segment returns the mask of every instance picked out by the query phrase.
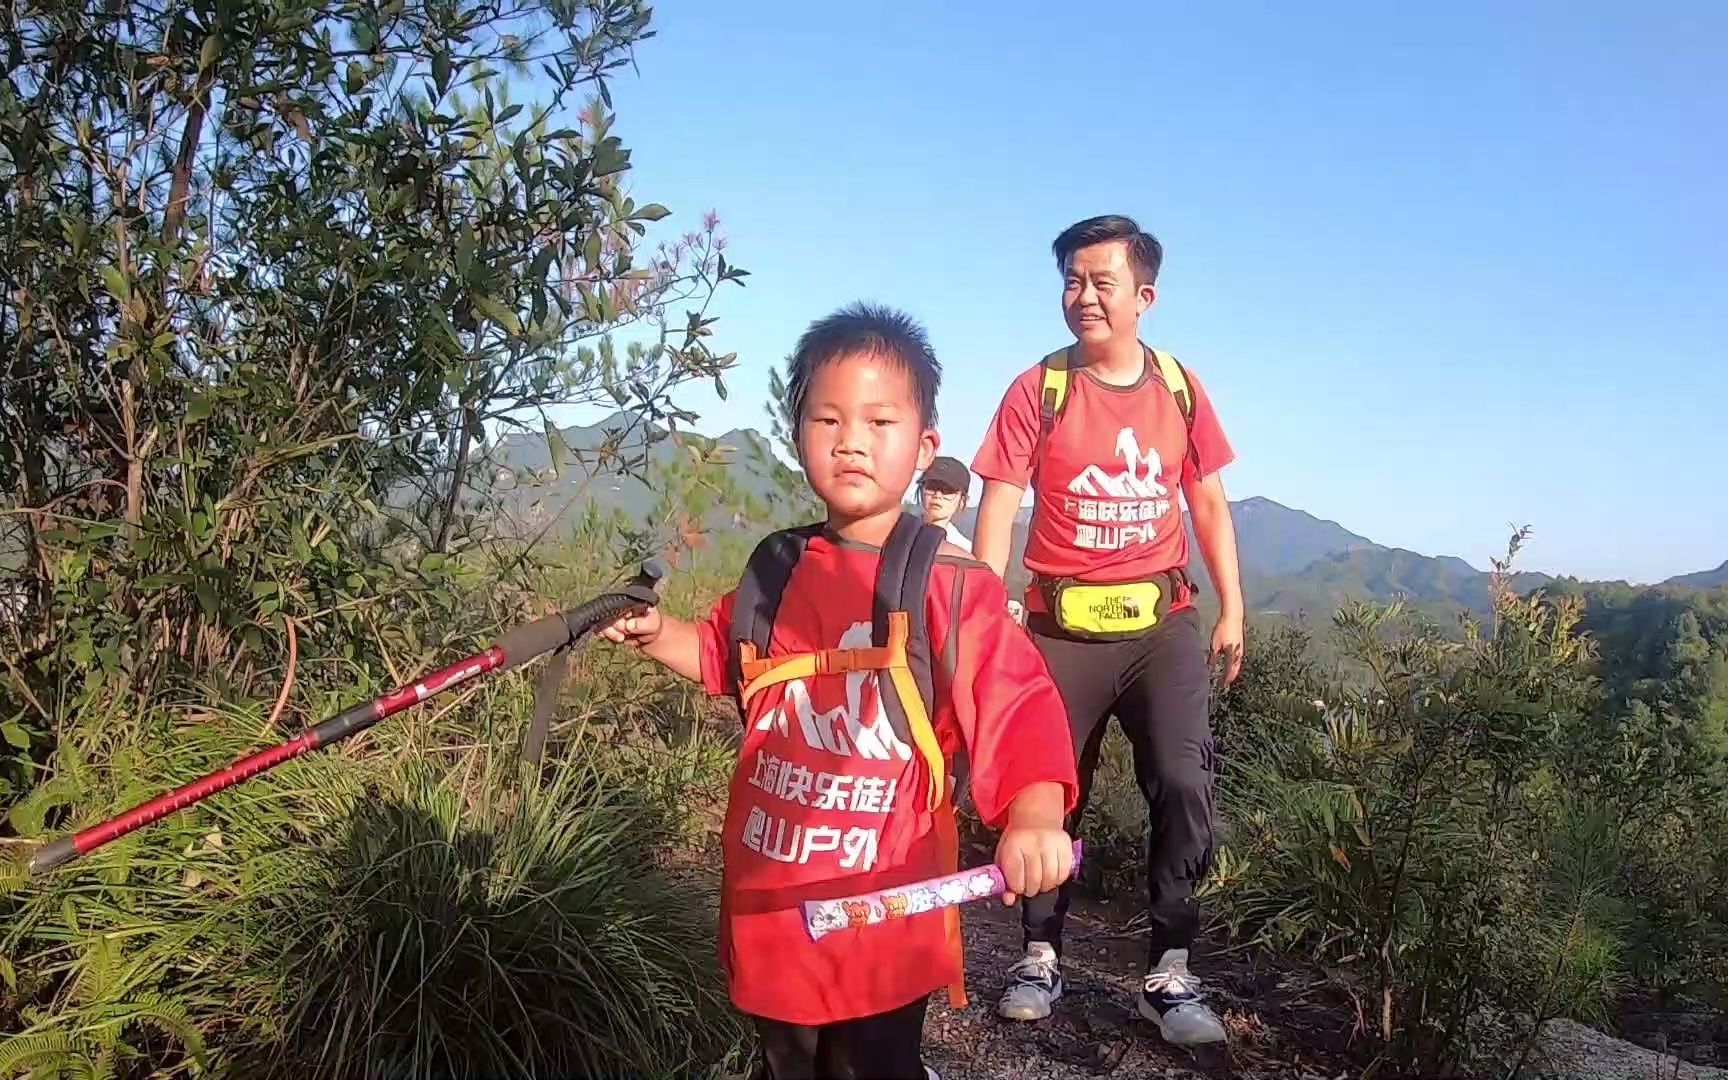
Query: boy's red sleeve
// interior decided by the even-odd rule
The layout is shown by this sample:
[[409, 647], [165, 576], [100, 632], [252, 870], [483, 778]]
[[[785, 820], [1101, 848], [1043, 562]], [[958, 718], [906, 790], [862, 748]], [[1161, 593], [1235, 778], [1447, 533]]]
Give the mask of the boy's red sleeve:
[[[959, 620], [950, 697], [970, 762], [970, 792], [983, 822], [992, 829], [1003, 828], [1011, 802], [1025, 787], [1038, 782], [1055, 782], [1064, 786], [1064, 814], [1073, 811], [1078, 791], [1075, 758], [1065, 706], [1042, 658], [1027, 632], [1008, 615], [1006, 590], [1000, 578], [982, 564], [966, 564], [953, 571], [961, 576], [958, 605], [939, 605]], [[932, 621], [933, 647], [940, 653], [953, 623]]]
[[729, 696], [736, 693], [735, 681], [732, 677], [730, 661], [730, 626], [736, 595], [735, 588], [721, 597], [713, 606], [708, 616], [695, 624], [699, 643], [700, 668], [705, 691], [712, 696]]

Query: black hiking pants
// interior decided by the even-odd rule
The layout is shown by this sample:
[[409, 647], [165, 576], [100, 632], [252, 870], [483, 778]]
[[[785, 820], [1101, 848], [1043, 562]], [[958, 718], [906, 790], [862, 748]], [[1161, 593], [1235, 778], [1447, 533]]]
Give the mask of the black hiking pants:
[[888, 1012], [820, 1026], [800, 1025], [753, 1016], [762, 1057], [754, 1080], [926, 1080], [921, 1054], [921, 1043], [929, 996], [925, 995], [902, 1007]]
[[[1030, 614], [1027, 623], [1063, 698], [1068, 714], [1079, 774], [1078, 806], [1065, 825], [1071, 835], [1084, 838], [1078, 827], [1089, 798], [1109, 717], [1114, 715], [1129, 740], [1137, 784], [1148, 806], [1150, 831], [1146, 854], [1149, 885], [1150, 963], [1155, 964], [1166, 948], [1188, 949], [1198, 932], [1200, 919], [1195, 892], [1209, 870], [1212, 854], [1215, 753], [1208, 715], [1209, 677], [1207, 647], [1198, 612], [1191, 608], [1175, 613], [1144, 637], [1114, 642], [1080, 641], [1064, 635], [1047, 614]], [[1021, 900], [1024, 940], [1049, 942], [1060, 954], [1064, 919], [1071, 899], [1072, 883], [1065, 882], [1060, 888]]]

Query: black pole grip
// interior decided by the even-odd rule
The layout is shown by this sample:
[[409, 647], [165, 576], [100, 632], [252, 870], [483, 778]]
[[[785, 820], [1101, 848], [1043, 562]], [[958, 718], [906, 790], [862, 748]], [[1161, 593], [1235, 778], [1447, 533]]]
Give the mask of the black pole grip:
[[569, 625], [563, 615], [555, 614], [510, 629], [495, 644], [504, 654], [504, 662], [500, 670], [508, 670], [569, 643], [571, 636]]

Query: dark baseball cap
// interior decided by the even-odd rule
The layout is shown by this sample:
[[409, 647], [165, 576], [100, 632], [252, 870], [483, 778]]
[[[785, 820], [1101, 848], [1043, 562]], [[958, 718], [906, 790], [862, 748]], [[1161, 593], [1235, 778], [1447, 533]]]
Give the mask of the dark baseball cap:
[[920, 481], [920, 486], [932, 486], [957, 491], [963, 494], [969, 492], [972, 476], [969, 469], [958, 459], [946, 456], [934, 458], [931, 464], [924, 472]]

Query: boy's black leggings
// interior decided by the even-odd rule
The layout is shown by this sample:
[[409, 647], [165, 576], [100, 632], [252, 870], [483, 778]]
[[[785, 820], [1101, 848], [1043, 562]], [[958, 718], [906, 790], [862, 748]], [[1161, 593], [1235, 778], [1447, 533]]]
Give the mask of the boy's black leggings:
[[902, 1007], [889, 1012], [820, 1026], [800, 1025], [753, 1016], [762, 1056], [754, 1080], [926, 1080], [921, 1054], [922, 1036], [929, 996], [925, 995]]
[[[1151, 964], [1168, 948], [1188, 948], [1199, 931], [1199, 910], [1194, 891], [1209, 871], [1213, 839], [1214, 745], [1208, 719], [1208, 647], [1197, 610], [1179, 611], [1143, 638], [1107, 642], [1080, 641], [1064, 636], [1047, 614], [1030, 615], [1027, 623], [1067, 706], [1079, 773], [1079, 800], [1066, 828], [1075, 837], [1089, 796], [1109, 717], [1114, 714], [1130, 742], [1136, 780], [1149, 808], [1148, 868]], [[1060, 952], [1062, 928], [1071, 897], [1071, 882], [1021, 902], [1024, 940], [1048, 942]]]

